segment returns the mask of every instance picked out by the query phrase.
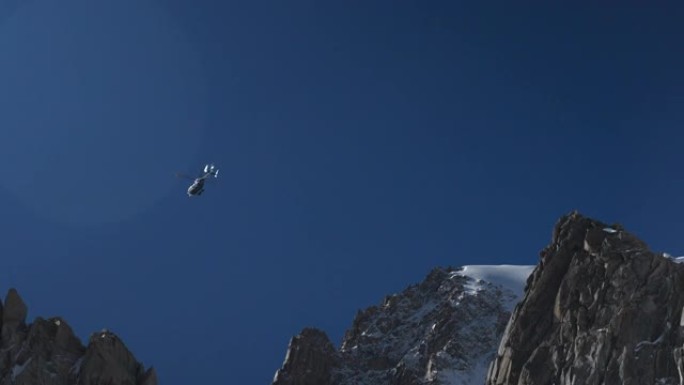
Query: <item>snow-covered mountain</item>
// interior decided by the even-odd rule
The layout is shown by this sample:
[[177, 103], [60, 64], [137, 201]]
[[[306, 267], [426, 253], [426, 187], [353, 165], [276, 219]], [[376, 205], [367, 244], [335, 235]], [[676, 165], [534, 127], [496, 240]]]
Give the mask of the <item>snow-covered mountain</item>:
[[537, 266], [465, 266], [461, 268], [435, 268], [423, 282], [386, 298], [381, 304], [359, 312], [339, 349], [335, 349], [323, 331], [308, 328], [291, 340], [284, 364], [276, 373], [273, 385], [479, 385], [642, 385], [684, 385], [684, 258], [650, 251], [645, 243], [618, 224], [608, 225], [573, 212], [560, 218], [554, 228], [551, 243], [543, 249]]
[[402, 292], [386, 297], [382, 303], [360, 312], [347, 332], [340, 348], [336, 350], [323, 331], [308, 328], [292, 339], [282, 368], [276, 372], [274, 385], [297, 384], [334, 384], [339, 385], [366, 384], [431, 384], [470, 385], [484, 382], [488, 366], [494, 356], [512, 309], [522, 294], [527, 279], [535, 266], [496, 266], [472, 265], [459, 268], [438, 268], [431, 271], [422, 283], [410, 286]]

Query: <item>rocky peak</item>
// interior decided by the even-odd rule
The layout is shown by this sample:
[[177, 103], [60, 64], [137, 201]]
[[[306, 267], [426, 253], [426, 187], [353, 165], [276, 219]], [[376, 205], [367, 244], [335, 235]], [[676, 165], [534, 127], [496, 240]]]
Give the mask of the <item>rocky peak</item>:
[[12, 334], [14, 334], [25, 326], [26, 317], [28, 313], [28, 309], [16, 290], [12, 288], [8, 291], [2, 313], [2, 331], [1, 336], [3, 340], [8, 340]]
[[90, 337], [88, 346], [83, 357], [80, 373], [79, 385], [113, 384], [130, 385], [138, 385], [142, 383], [144, 377], [148, 376], [141, 364], [136, 361], [133, 355], [126, 347], [117, 335], [105, 329], [98, 333], [93, 333]]
[[682, 307], [684, 303], [684, 267], [671, 259], [648, 250], [645, 243], [618, 225], [609, 226], [574, 212], [561, 218], [555, 226], [551, 244], [541, 252], [541, 260], [533, 272], [524, 297], [515, 309], [508, 323], [496, 356], [491, 364], [486, 381], [487, 385], [520, 384], [559, 385], [582, 384], [684, 384], [684, 364]]
[[145, 373], [142, 367], [114, 334], [107, 332], [98, 334], [99, 338], [91, 337], [88, 346], [83, 346], [66, 321], [59, 317], [45, 319], [38, 316], [32, 324], [26, 324], [27, 307], [15, 289], [9, 289], [2, 311], [2, 337], [0, 341], [0, 385], [26, 385], [157, 385], [156, 374], [152, 368]]
[[[407, 287], [403, 292], [386, 297], [380, 304], [358, 312], [339, 349], [335, 350], [324, 332], [314, 329], [307, 329], [291, 340], [284, 364], [276, 373], [273, 385], [300, 384], [333, 384], [337, 385], [376, 384], [416, 385], [421, 384], [473, 384], [484, 379], [488, 362], [493, 358], [510, 313], [510, 302], [517, 299], [518, 294], [505, 287], [470, 276], [465, 268], [436, 268], [429, 273], [423, 282]], [[479, 267], [477, 271], [495, 271], [497, 267]], [[523, 273], [525, 279], [533, 267], [524, 267]], [[504, 272], [508, 268], [498, 268]]]
[[333, 369], [338, 359], [334, 348], [332, 344], [325, 333], [315, 328], [305, 328], [300, 334], [292, 338], [289, 345], [283, 367], [277, 371], [273, 383], [277, 385], [316, 385], [329, 383]]

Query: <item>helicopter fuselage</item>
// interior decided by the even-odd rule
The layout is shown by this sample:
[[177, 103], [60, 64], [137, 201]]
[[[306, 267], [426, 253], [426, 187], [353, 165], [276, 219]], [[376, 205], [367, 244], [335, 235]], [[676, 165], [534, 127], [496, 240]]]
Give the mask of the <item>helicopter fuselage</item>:
[[187, 192], [188, 196], [194, 196], [201, 195], [204, 190], [204, 186], [205, 180], [204, 178], [197, 178], [193, 183], [188, 189]]
[[214, 164], [208, 164], [204, 166], [204, 170], [198, 177], [194, 178], [180, 174], [176, 174], [180, 177], [188, 178], [189, 179], [193, 179], [193, 183], [188, 187], [187, 192], [188, 197], [198, 196], [204, 192], [204, 187], [206, 180], [210, 177], [216, 178], [218, 174], [219, 170], [215, 168]]

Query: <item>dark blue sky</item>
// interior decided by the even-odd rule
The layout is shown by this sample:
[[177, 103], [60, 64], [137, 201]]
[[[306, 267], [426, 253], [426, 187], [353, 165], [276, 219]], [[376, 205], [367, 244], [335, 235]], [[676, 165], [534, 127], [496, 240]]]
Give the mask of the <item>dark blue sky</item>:
[[[157, 366], [162, 384], [217, 383], [268, 384], [284, 357], [289, 338], [306, 326], [320, 326], [338, 343], [357, 311], [423, 278], [433, 266], [472, 264], [535, 264], [557, 218], [574, 208], [603, 221], [623, 223], [657, 250], [684, 255], [684, 175], [681, 168], [684, 76], [684, 7], [611, 4], [579, 6], [441, 2], [291, 2], [35, 0], [0, 4], [0, 116], [1, 288], [16, 286], [30, 307], [30, 317], [63, 315], [83, 338], [104, 326], [121, 335], [140, 360]], [[200, 199], [189, 199], [174, 172], [197, 173], [205, 162], [217, 162], [222, 174]]]

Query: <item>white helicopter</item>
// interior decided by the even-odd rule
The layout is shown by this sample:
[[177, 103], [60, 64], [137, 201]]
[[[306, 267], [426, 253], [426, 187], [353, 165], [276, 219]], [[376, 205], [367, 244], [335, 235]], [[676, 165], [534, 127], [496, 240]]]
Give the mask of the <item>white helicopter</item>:
[[194, 178], [190, 176], [178, 173], [176, 175], [181, 178], [192, 179], [193, 181], [192, 185], [187, 189], [187, 195], [190, 197], [197, 196], [201, 195], [204, 191], [204, 185], [206, 180], [211, 176], [217, 178], [219, 170], [215, 166], [214, 164], [208, 164], [204, 167], [203, 171], [199, 177]]

